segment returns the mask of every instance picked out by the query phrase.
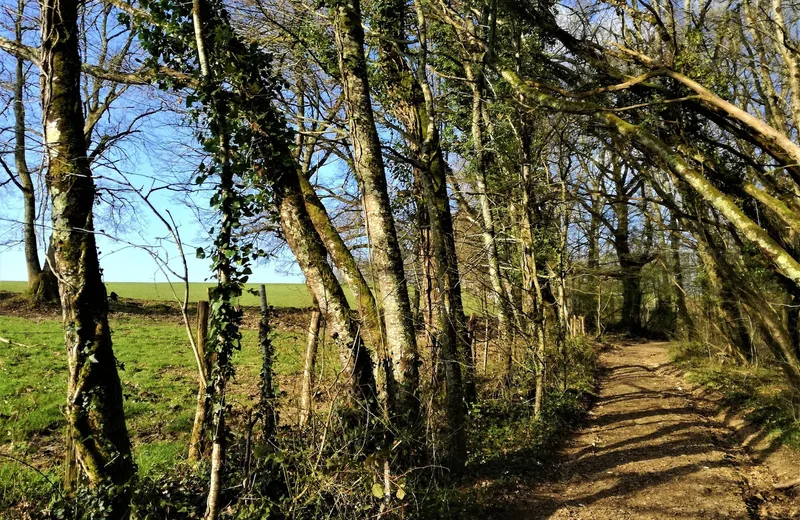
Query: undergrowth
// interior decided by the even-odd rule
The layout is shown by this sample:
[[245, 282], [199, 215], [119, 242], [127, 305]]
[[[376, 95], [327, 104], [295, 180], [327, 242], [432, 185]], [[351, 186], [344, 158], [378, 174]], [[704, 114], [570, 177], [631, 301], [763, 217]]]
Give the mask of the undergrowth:
[[[469, 408], [467, 437], [469, 457], [465, 475], [457, 480], [447, 477], [436, 458], [442, 447], [429, 451], [426, 462], [401, 475], [392, 475], [391, 496], [384, 496], [383, 460], [396, 456], [393, 449], [380, 448], [383, 438], [379, 422], [354, 429], [342, 414], [317, 415], [305, 430], [288, 424], [281, 428], [276, 439], [268, 444], [259, 441], [257, 425], [246, 426], [240, 421], [232, 421], [222, 518], [232, 520], [271, 518], [316, 518], [359, 519], [380, 516], [384, 518], [485, 518], [486, 512], [502, 506], [502, 498], [516, 483], [541, 475], [567, 433], [585, 416], [595, 384], [597, 347], [586, 338], [572, 339], [563, 351], [552, 353], [548, 374], [548, 392], [540, 418], [534, 417], [535, 384], [532, 367], [521, 366], [512, 384], [505, 391], [490, 387], [498, 378], [489, 374], [480, 383], [482, 397]], [[0, 465], [0, 483], [11, 488], [0, 490], [0, 518], [101, 519], [111, 489], [89, 490], [83, 487], [69, 497], [61, 488], [62, 469], [57, 463], [43, 472], [6, 461]], [[208, 467], [191, 467], [183, 457], [185, 442], [172, 441], [177, 453], [166, 451], [157, 463], [142, 464], [133, 491], [138, 520], [202, 518], [208, 486]]]
[[745, 365], [739, 365], [728, 357], [719, 355], [716, 351], [696, 342], [680, 342], [672, 344], [671, 357], [680, 367], [687, 371], [687, 378], [692, 382], [703, 386], [719, 394], [722, 404], [729, 412], [741, 414], [748, 423], [757, 425], [785, 445], [800, 449], [800, 395], [793, 391], [779, 368], [772, 363]]
[[566, 350], [553, 356], [549, 374], [552, 386], [546, 397], [540, 418], [534, 417], [533, 394], [524, 391], [533, 384], [532, 376], [518, 376], [512, 387], [516, 395], [481, 400], [470, 410], [468, 440], [469, 459], [465, 478], [454, 486], [440, 488], [422, 504], [419, 516], [426, 519], [485, 519], [489, 514], [502, 512], [507, 502], [505, 498], [514, 493], [518, 485], [545, 475], [550, 462], [568, 434], [583, 421], [595, 394], [599, 345], [585, 337], [570, 339]]

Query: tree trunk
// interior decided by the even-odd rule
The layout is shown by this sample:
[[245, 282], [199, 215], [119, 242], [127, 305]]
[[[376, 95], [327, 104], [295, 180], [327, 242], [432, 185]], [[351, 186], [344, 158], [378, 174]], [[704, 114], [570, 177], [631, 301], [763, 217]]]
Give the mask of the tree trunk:
[[642, 269], [641, 265], [624, 263], [621, 262], [620, 267], [622, 273], [623, 297], [622, 314], [620, 322], [620, 329], [629, 332], [634, 335], [639, 335], [643, 332], [641, 315], [642, 293], [641, 287]]
[[446, 388], [447, 430], [444, 434], [448, 448], [448, 464], [452, 475], [460, 472], [466, 459], [464, 428], [464, 398], [470, 401], [474, 400], [474, 358], [467, 330], [460, 285], [460, 277], [449, 197], [447, 193], [446, 170], [437, 123], [433, 95], [427, 79], [427, 33], [425, 17], [418, 3], [416, 7], [419, 44], [415, 77], [413, 69], [406, 60], [404, 21], [406, 17], [406, 4], [400, 1], [382, 3], [378, 14], [382, 33], [380, 43], [381, 58], [380, 65], [386, 77], [387, 88], [393, 114], [405, 127], [409, 148], [416, 161], [414, 170], [419, 202], [427, 213], [420, 218], [428, 232], [423, 241], [428, 242], [436, 291], [436, 316], [436, 352], [432, 352], [432, 364], [439, 354], [439, 361], [433, 368], [434, 375], [440, 364], [444, 366]]
[[226, 393], [228, 380], [232, 371], [232, 355], [240, 337], [241, 311], [233, 304], [233, 297], [241, 293], [241, 283], [234, 279], [236, 267], [227, 254], [236, 246], [231, 225], [237, 210], [234, 206], [234, 174], [229, 158], [230, 135], [226, 132], [224, 123], [227, 113], [227, 107], [218, 102], [216, 123], [212, 127], [211, 132], [219, 141], [219, 183], [215, 195], [219, 197], [220, 222], [218, 235], [215, 240], [215, 254], [218, 284], [210, 294], [211, 317], [210, 322], [210, 338], [215, 356], [210, 380], [213, 398], [212, 417], [212, 436], [210, 481], [204, 520], [216, 520], [219, 516], [219, 502], [222, 485], [222, 470], [226, 455], [227, 443], [226, 417], [227, 407]]
[[326, 317], [327, 329], [339, 352], [343, 370], [350, 385], [350, 401], [365, 403], [368, 413], [377, 415], [377, 391], [370, 352], [363, 343], [358, 325], [353, 319], [345, 294], [327, 260], [328, 253], [308, 214], [293, 159], [286, 149], [283, 159], [287, 163], [273, 185], [276, 201], [281, 219], [281, 227], [287, 242], [292, 250], [306, 279], [306, 284], [319, 305], [320, 312]]
[[742, 312], [742, 306], [738, 304], [739, 298], [735, 289], [736, 279], [718, 253], [715, 252], [715, 246], [709, 235], [697, 226], [694, 226], [694, 235], [697, 241], [697, 251], [707, 277], [711, 294], [712, 323], [722, 334], [728, 342], [730, 353], [741, 362], [749, 362], [753, 360], [755, 350], [752, 337], [746, 325], [746, 317]]
[[416, 415], [419, 407], [418, 396], [419, 379], [417, 346], [403, 264], [387, 189], [387, 183], [379, 136], [375, 124], [364, 50], [364, 36], [359, 0], [335, 0], [332, 8], [339, 58], [339, 63], [346, 103], [355, 169], [361, 190], [368, 238], [371, 244], [372, 262], [377, 290], [376, 297], [382, 309], [386, 334], [386, 345], [391, 361], [391, 374], [387, 374], [387, 382], [394, 378], [400, 388], [387, 387], [389, 404], [396, 398], [403, 414]]
[[[511, 384], [513, 363], [511, 343], [512, 329], [511, 312], [508, 302], [508, 298], [502, 283], [498, 250], [496, 240], [494, 219], [488, 194], [487, 181], [487, 170], [489, 166], [489, 161], [484, 147], [482, 110], [483, 82], [483, 70], [474, 71], [472, 66], [467, 66], [465, 70], [472, 86], [472, 121], [471, 132], [475, 165], [475, 182], [481, 209], [482, 227], [482, 238], [487, 259], [488, 271], [493, 297], [495, 303], [500, 335], [500, 342], [503, 347], [505, 354], [504, 364], [506, 368], [504, 380], [506, 385]], [[476, 68], [483, 67], [479, 64]]]
[[77, 21], [79, 2], [75, 0], [42, 0], [40, 9], [42, 14], [41, 89], [45, 147], [48, 158], [47, 184], [51, 195], [55, 270], [58, 275], [69, 373], [68, 377], [66, 415], [78, 461], [91, 486], [116, 486], [106, 514], [110, 517], [125, 518], [129, 515], [130, 481], [135, 474], [130, 441], [124, 418], [122, 391], [108, 323], [108, 305], [106, 291], [102, 281], [95, 241], [92, 210], [96, 192], [88, 161], [80, 94], [80, 64]]
[[538, 271], [534, 240], [534, 213], [533, 209], [534, 199], [532, 188], [531, 161], [528, 139], [522, 141], [523, 162], [521, 174], [522, 192], [522, 207], [520, 229], [520, 236], [522, 264], [523, 294], [523, 311], [526, 315], [529, 328], [526, 333], [531, 339], [533, 346], [532, 352], [535, 375], [535, 391], [534, 414], [539, 417], [544, 403], [544, 391], [546, 364], [546, 323], [545, 304], [538, 276]]
[[[36, 300], [54, 302], [58, 300], [58, 284], [49, 267], [43, 272], [38, 255], [37, 237], [35, 229], [36, 217], [36, 196], [35, 189], [26, 157], [26, 134], [24, 96], [25, 76], [24, 70], [25, 60], [18, 56], [16, 63], [13, 98], [14, 126], [14, 157], [16, 172], [19, 179], [15, 184], [20, 188], [23, 198], [23, 239], [28, 281], [28, 291]], [[17, 12], [14, 25], [16, 42], [22, 45], [23, 29], [23, 17], [25, 6], [25, 0], [18, 0]]]
[[[672, 233], [670, 237], [670, 247], [673, 260], [672, 265], [675, 284], [674, 290], [677, 312], [685, 329], [686, 337], [693, 339], [696, 335], [695, 325], [687, 304], [684, 279], [681, 257], [679, 232], [676, 228]], [[678, 220], [673, 217], [673, 224], [677, 224]]]
[[[25, 80], [23, 59], [17, 58], [14, 88], [15, 141], [14, 154], [15, 164], [23, 196], [24, 207], [23, 212], [23, 233], [29, 292], [36, 294], [41, 278], [42, 269], [39, 260], [35, 228], [36, 214], [36, 201], [33, 183], [27, 163], [26, 156], [25, 111], [23, 97], [23, 89]], [[24, 2], [19, 2], [20, 13], [16, 23], [17, 40], [21, 43], [21, 11], [24, 7]]]
[[359, 311], [368, 330], [368, 334], [361, 334], [370, 338], [372, 345], [380, 347], [385, 342], [383, 320], [379, 313], [375, 298], [356, 260], [333, 224], [325, 208], [308, 179], [302, 175], [298, 175], [307, 211], [318, 234], [323, 241], [334, 264], [343, 274], [348, 285], [353, 292]]

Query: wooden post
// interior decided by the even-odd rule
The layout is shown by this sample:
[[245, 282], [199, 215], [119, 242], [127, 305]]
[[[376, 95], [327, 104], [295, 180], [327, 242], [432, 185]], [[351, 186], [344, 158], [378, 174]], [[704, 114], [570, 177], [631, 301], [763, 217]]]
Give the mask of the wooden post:
[[488, 373], [487, 372], [487, 368], [489, 351], [489, 321], [490, 319], [487, 313], [485, 324], [484, 348], [483, 369], [484, 374]]
[[261, 317], [259, 325], [259, 342], [262, 353], [261, 385], [259, 409], [263, 423], [263, 441], [267, 442], [273, 438], [277, 427], [277, 415], [274, 405], [275, 394], [273, 384], [273, 360], [274, 348], [271, 342], [270, 314], [267, 302], [265, 285], [261, 284], [259, 289]]
[[[207, 388], [200, 380], [198, 390], [196, 410], [190, 443], [188, 458], [189, 462], [197, 462], [201, 459], [205, 449], [205, 432], [208, 415], [208, 404], [209, 402]], [[208, 354], [206, 350], [206, 342], [208, 333], [209, 311], [209, 301], [200, 300], [198, 303], [196, 341], [198, 352], [203, 353], [203, 360], [205, 364], [206, 372], [208, 372], [209, 365]]]
[[312, 389], [314, 382], [314, 374], [319, 338], [319, 333], [321, 318], [321, 314], [317, 303], [315, 299], [308, 331], [301, 395], [299, 424], [303, 426], [307, 424], [311, 416], [312, 410]]
[[74, 437], [71, 425], [67, 424], [66, 429], [66, 446], [65, 463], [64, 486], [64, 490], [69, 496], [73, 493], [77, 487], [78, 477], [78, 471], [77, 456], [74, 444]]

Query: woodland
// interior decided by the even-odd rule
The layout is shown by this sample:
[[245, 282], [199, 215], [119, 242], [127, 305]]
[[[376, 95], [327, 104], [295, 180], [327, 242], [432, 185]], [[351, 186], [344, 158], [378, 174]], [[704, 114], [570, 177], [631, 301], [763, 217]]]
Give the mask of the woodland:
[[[608, 338], [665, 339], [725, 370], [763, 370], [789, 416], [800, 409], [800, 5], [788, 0], [136, 0], [3, 0], [0, 16], [0, 187], [3, 242], [25, 248], [27, 291], [13, 300], [17, 308], [54, 305], [64, 328], [57, 369], [63, 380], [57, 451], [30, 468], [48, 478], [36, 491], [0, 498], [11, 518], [466, 518], [472, 481], [514, 447], [533, 474], [587, 411], [595, 394], [599, 351]], [[134, 451], [141, 442], [126, 420], [127, 388], [121, 381], [113, 319], [119, 296], [106, 289], [97, 236], [144, 249], [173, 284], [179, 348], [191, 354], [191, 422], [180, 461], [156, 474], [139, 472]], [[302, 313], [304, 342], [296, 386], [275, 374], [281, 320], [262, 289], [260, 308], [240, 304], [252, 288], [252, 269], [284, 254], [297, 263], [313, 304]], [[249, 407], [232, 406], [229, 395], [239, 373], [243, 334], [257, 329], [258, 377]], [[198, 304], [189, 298], [189, 282], [188, 255], [209, 260], [213, 286]], [[205, 234], [198, 248], [173, 215], [176, 204], [190, 208]], [[146, 221], [164, 235], [155, 244], [133, 243], [125, 231]], [[334, 353], [332, 375], [315, 377], [317, 354], [324, 348]], [[138, 163], [143, 150], [161, 160], [148, 168]], [[3, 447], [0, 457], [23, 463], [25, 458]], [[32, 342], [5, 337], [1, 349]], [[749, 393], [733, 382], [727, 390]]]

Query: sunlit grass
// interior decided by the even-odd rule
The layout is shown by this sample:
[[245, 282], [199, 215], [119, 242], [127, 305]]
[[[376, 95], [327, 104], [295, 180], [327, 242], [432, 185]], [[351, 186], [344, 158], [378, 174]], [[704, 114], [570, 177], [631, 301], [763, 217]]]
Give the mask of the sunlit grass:
[[732, 411], [740, 413], [750, 423], [757, 424], [767, 433], [779, 439], [782, 443], [800, 449], [800, 395], [793, 391], [778, 367], [768, 363], [745, 365], [740, 365], [730, 361], [722, 362], [720, 358], [699, 343], [673, 343], [671, 351], [671, 358], [687, 371], [687, 377], [690, 381], [708, 388], [718, 393], [722, 398], [721, 404]]
[[[126, 419], [136, 447], [136, 455], [142, 467], [154, 467], [172, 460], [185, 449], [193, 418], [197, 389], [194, 359], [183, 328], [174, 324], [151, 323], [140, 318], [121, 317], [112, 319], [113, 340], [115, 353], [121, 365], [120, 376], [124, 391]], [[0, 316], [0, 336], [25, 345], [0, 345], [0, 447], [4, 452], [16, 454], [24, 459], [53, 458], [41, 453], [42, 447], [61, 438], [64, 425], [62, 410], [65, 398], [66, 380], [66, 362], [61, 325], [56, 319], [38, 320]], [[242, 348], [235, 356], [237, 375], [231, 385], [230, 401], [234, 407], [250, 407], [257, 398], [261, 360], [256, 331], [244, 329]], [[278, 376], [289, 377], [301, 373], [305, 337], [303, 333], [282, 331], [273, 334], [276, 353], [275, 369]]]
[[[120, 297], [156, 301], [175, 301], [174, 296], [169, 284], [165, 283], [143, 282], [107, 282], [106, 286], [109, 293], [114, 292]], [[312, 300], [305, 284], [278, 283], [266, 284], [268, 300], [271, 305], [282, 308], [288, 307], [303, 308], [312, 306]], [[190, 301], [195, 302], [201, 299], [208, 299], [207, 290], [214, 284], [204, 283], [190, 283]], [[23, 292], [27, 289], [27, 283], [22, 281], [0, 281], [0, 291]], [[244, 306], [255, 306], [259, 304], [258, 296], [246, 291], [241, 301]], [[183, 285], [175, 285], [174, 288], [179, 297], [183, 298]], [[247, 289], [258, 291], [258, 284], [248, 284]]]

